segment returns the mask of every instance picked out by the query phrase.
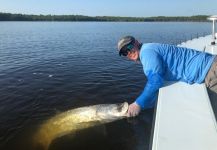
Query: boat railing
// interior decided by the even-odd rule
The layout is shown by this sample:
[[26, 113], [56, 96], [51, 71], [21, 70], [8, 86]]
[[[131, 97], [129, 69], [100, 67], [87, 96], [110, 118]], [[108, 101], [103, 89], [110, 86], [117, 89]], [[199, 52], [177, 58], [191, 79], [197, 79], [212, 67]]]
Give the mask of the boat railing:
[[216, 25], [217, 15], [213, 15], [213, 16], [208, 17], [208, 20], [211, 20], [213, 25], [212, 28], [212, 40], [211, 45], [215, 45], [216, 35], [216, 31], [215, 33], [216, 29]]

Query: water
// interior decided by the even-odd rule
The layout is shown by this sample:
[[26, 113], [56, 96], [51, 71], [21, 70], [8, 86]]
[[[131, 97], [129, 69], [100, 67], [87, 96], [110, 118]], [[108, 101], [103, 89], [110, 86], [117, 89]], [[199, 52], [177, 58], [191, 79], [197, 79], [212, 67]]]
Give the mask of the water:
[[[125, 35], [133, 35], [143, 42], [156, 42], [176, 44], [198, 36], [209, 34], [211, 30], [211, 23], [186, 23], [179, 22], [161, 23], [157, 22], [145, 23], [120, 23], [110, 22], [108, 23], [100, 22], [0, 22], [0, 125], [0, 149], [32, 149], [29, 140], [37, 128], [43, 121], [56, 114], [77, 107], [103, 103], [114, 103], [126, 101], [130, 103], [140, 94], [146, 81], [141, 65], [130, 62], [119, 57], [116, 48], [116, 44], [119, 38]], [[138, 117], [134, 119], [127, 120], [122, 120], [108, 124], [103, 127], [105, 131], [99, 132], [98, 128], [94, 128], [81, 131], [75, 138], [70, 135], [67, 135], [56, 140], [49, 149], [104, 149], [113, 150], [118, 149], [133, 150], [148, 149], [151, 133], [153, 110], [147, 110]]]

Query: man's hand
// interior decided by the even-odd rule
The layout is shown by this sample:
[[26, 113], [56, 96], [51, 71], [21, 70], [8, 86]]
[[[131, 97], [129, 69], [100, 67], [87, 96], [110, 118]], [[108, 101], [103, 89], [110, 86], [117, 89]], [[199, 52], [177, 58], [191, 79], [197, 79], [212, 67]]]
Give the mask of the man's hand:
[[139, 105], [135, 102], [131, 104], [130, 104], [128, 109], [127, 116], [130, 117], [134, 117], [138, 115], [140, 113], [141, 109]]

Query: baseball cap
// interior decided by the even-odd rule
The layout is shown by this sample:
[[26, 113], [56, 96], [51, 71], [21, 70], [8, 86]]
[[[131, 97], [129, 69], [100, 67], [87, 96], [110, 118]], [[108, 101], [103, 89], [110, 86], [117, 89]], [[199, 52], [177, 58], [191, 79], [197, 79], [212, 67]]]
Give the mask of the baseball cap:
[[130, 44], [134, 44], [135, 40], [136, 39], [132, 36], [125, 36], [121, 38], [118, 43], [118, 51], [121, 51], [122, 48]]

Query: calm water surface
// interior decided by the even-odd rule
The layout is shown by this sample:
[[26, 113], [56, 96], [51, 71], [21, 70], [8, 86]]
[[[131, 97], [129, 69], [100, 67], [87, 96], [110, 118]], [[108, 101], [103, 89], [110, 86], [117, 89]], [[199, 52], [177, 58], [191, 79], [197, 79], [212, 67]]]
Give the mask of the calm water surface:
[[[0, 149], [32, 149], [29, 140], [34, 132], [41, 123], [54, 115], [76, 107], [84, 106], [102, 103], [114, 103], [126, 101], [130, 103], [141, 93], [145, 84], [146, 80], [140, 64], [133, 63], [119, 57], [116, 48], [116, 44], [119, 38], [125, 35], [133, 35], [143, 42], [156, 42], [176, 44], [198, 36], [209, 34], [211, 29], [211, 23], [160, 23], [156, 22], [152, 23], [125, 23], [69, 22], [0, 22], [0, 125]], [[135, 150], [148, 149], [150, 139], [153, 113], [153, 109], [142, 112], [140, 116], [134, 119], [122, 120], [107, 124], [104, 127], [103, 135], [98, 129], [92, 128], [81, 131], [75, 138], [68, 135], [57, 140], [51, 145], [50, 149], [82, 149]]]

